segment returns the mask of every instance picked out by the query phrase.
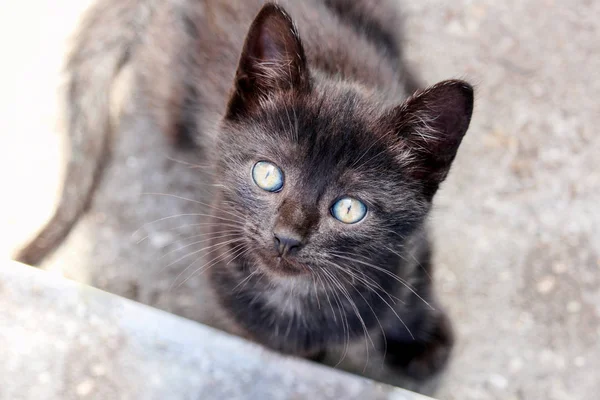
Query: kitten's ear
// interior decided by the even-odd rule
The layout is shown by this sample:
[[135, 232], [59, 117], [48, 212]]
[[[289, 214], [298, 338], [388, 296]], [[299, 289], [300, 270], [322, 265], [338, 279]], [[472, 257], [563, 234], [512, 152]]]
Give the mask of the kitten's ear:
[[229, 102], [227, 115], [231, 117], [251, 109], [256, 106], [261, 98], [267, 97], [275, 91], [297, 90], [298, 91], [307, 90], [309, 85], [309, 75], [304, 50], [298, 32], [289, 15], [279, 6], [269, 3], [263, 7], [253, 21], [246, 38], [236, 74], [234, 92]]
[[392, 115], [385, 118], [392, 121], [392, 128], [399, 137], [400, 141], [398, 157], [413, 177], [421, 181], [424, 185], [426, 197], [432, 198], [440, 184], [446, 177], [463, 137], [468, 129], [473, 111], [474, 97], [472, 86], [463, 81], [455, 80], [450, 80], [441, 82], [422, 91], [417, 92], [401, 105], [392, 110]]

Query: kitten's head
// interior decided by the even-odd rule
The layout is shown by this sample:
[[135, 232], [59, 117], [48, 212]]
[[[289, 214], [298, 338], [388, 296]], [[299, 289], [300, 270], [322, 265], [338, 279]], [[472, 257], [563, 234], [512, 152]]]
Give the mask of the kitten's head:
[[[301, 40], [288, 15], [277, 6], [266, 5], [250, 27], [239, 63], [234, 87], [220, 133], [218, 176], [224, 187], [217, 215], [225, 225], [240, 221], [243, 242], [234, 241], [230, 248], [247, 265], [271, 276], [283, 276], [296, 278], [332, 275], [354, 279], [364, 273], [379, 284], [384, 277], [378, 277], [374, 266], [388, 268], [402, 251], [405, 238], [421, 225], [429, 209], [432, 197], [447, 174], [470, 120], [473, 104], [473, 89], [463, 81], [446, 81], [415, 94], [402, 103], [395, 105], [383, 104], [376, 95], [357, 84], [330, 80], [309, 69]], [[357, 284], [367, 285], [370, 281], [364, 279]]]

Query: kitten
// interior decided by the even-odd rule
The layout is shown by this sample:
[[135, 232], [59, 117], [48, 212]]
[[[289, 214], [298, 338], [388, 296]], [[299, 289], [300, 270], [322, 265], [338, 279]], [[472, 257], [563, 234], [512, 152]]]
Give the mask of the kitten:
[[257, 1], [193, 1], [112, 0], [99, 2], [85, 20], [69, 64], [69, 132], [73, 148], [62, 200], [52, 221], [16, 258], [36, 265], [59, 245], [89, 205], [108, 158], [110, 145], [108, 124], [114, 90], [107, 90], [125, 65], [132, 77], [130, 93], [138, 93], [147, 113], [176, 147], [204, 149], [202, 154], [210, 160], [217, 189], [212, 197], [210, 230], [207, 234], [211, 254], [204, 266], [218, 306], [228, 318], [228, 330], [281, 352], [318, 360], [352, 342], [369, 340], [386, 354], [386, 361], [418, 379], [436, 374], [447, 362], [453, 340], [449, 319], [436, 302], [431, 281], [431, 252], [424, 225], [435, 193], [446, 176], [469, 124], [473, 107], [473, 89], [468, 83], [452, 79], [420, 91], [404, 64], [397, 36], [398, 19], [394, 0], [368, 1], [316, 0], [301, 2], [281, 1], [279, 5]]

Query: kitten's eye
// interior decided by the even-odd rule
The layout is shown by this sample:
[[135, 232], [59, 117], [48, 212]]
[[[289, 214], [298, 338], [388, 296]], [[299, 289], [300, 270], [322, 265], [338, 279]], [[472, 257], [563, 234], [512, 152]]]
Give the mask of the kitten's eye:
[[331, 211], [333, 217], [344, 223], [349, 224], [353, 224], [358, 222], [362, 220], [365, 216], [367, 212], [367, 208], [364, 203], [356, 199], [349, 197], [343, 197], [333, 204]]
[[265, 161], [259, 161], [254, 166], [252, 170], [252, 177], [256, 185], [265, 191], [274, 192], [280, 191], [283, 186], [284, 182], [283, 174], [280, 168], [272, 163]]

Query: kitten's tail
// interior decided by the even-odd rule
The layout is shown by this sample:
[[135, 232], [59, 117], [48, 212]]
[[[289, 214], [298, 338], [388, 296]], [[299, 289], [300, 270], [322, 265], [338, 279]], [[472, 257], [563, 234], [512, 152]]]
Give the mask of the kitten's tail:
[[103, 0], [97, 2], [87, 11], [78, 30], [73, 49], [66, 63], [66, 119], [70, 153], [60, 201], [52, 217], [35, 238], [15, 255], [15, 260], [32, 265], [37, 265], [61, 244], [89, 204], [102, 174], [103, 166], [108, 156], [113, 117], [116, 111], [114, 107], [115, 95], [120, 96], [120, 75], [131, 58], [134, 50], [154, 11], [154, 0]]

